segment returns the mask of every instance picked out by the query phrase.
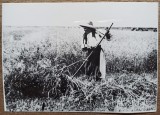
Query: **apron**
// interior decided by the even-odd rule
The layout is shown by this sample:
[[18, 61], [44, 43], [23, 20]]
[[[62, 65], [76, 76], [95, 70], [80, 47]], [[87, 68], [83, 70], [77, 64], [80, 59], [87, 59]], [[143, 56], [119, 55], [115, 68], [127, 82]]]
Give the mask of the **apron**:
[[101, 45], [99, 45], [95, 50], [96, 45], [98, 44], [101, 39], [101, 38], [96, 35], [96, 37], [92, 37], [92, 34], [91, 33], [87, 35], [87, 41], [88, 42], [84, 41], [83, 40], [82, 49], [86, 49], [84, 50], [83, 50], [85, 54], [86, 59], [93, 50], [94, 48], [94, 51], [90, 57], [88, 59], [84, 66], [85, 70], [85, 75], [89, 76], [94, 77], [94, 79], [98, 80], [101, 79], [105, 79], [106, 73], [106, 62], [104, 53], [101, 47]]

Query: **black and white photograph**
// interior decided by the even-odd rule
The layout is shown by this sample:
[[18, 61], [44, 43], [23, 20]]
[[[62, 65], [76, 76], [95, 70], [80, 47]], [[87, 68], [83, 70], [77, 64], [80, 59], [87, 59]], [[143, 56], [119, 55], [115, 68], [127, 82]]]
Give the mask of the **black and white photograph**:
[[158, 76], [158, 63], [157, 59], [158, 49], [158, 2], [63, 2], [61, 3], [2, 3], [2, 62], [4, 107], [4, 111], [13, 112], [94, 112], [117, 113], [157, 112]]

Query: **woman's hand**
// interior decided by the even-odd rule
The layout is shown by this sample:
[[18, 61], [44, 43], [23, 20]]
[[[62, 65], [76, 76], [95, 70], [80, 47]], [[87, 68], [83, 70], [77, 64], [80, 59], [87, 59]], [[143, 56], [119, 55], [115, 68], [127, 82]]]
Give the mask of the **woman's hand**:
[[112, 36], [109, 32], [105, 35], [107, 39], [109, 42]]

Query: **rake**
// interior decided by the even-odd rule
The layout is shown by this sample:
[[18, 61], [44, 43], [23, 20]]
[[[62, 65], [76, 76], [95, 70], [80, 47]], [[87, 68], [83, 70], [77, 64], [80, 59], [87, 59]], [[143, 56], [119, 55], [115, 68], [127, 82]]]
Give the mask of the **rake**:
[[73, 79], [75, 76], [83, 66], [89, 58], [93, 53], [97, 47], [101, 44], [102, 40], [104, 39], [107, 34], [109, 34], [109, 30], [110, 30], [113, 24], [113, 22], [105, 34], [102, 35], [104, 35], [100, 41], [92, 51], [88, 56], [83, 62], [82, 64], [72, 77]]

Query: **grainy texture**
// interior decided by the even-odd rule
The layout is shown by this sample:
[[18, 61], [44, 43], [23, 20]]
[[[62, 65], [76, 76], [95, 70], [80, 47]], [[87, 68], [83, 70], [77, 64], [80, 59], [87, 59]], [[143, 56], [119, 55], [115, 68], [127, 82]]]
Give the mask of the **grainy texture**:
[[[102, 114], [106, 114], [104, 113], [95, 113], [91, 112], [93, 113], [88, 112], [74, 113], [68, 112], [70, 113], [64, 112], [65, 113], [60, 112], [56, 113], [58, 112], [50, 112], [52, 113], [44, 112], [46, 113], [42, 112], [43, 113], [37, 112], [33, 113], [29, 112], [4, 112], [3, 94], [3, 89], [2, 66], [2, 4], [0, 4], [0, 21], [1, 19], [0, 24], [1, 25], [0, 30], [1, 31], [0, 38], [1, 43], [0, 46], [1, 50], [0, 51], [0, 58], [1, 58], [0, 62], [1, 66], [0, 67], [1, 67], [0, 74], [0, 115], [13, 115], [11, 114], [16, 115], [44, 115], [42, 114], [49, 115], [69, 115], [67, 114], [74, 115], [90, 115], [94, 114], [95, 115], [100, 114], [98, 115]], [[68, 0], [70, 1], [64, 0], [2, 0], [2, 3], [17, 3], [24, 2], [22, 3], [33, 2], [89, 2], [106, 1], [110, 1], [114, 2], [117, 1], [121, 2], [119, 1], [128, 2], [160, 2], [160, 0], [144, 0], [146, 1], [142, 0], [75, 0], [77, 1], [73, 0]], [[158, 97], [157, 104], [158, 102], [157, 107], [157, 112], [153, 113], [138, 113], [135, 115], [159, 115], [160, 113], [160, 85], [158, 82]], [[159, 58], [160, 54], [160, 49], [158, 52], [158, 69], [160, 66], [159, 67], [160, 56]], [[160, 35], [160, 30], [159, 28], [158, 31], [158, 38]], [[158, 76], [160, 75], [160, 71], [158, 71]], [[160, 12], [160, 3], [159, 5], [159, 12]], [[158, 46], [160, 43], [160, 41], [158, 41]], [[159, 23], [159, 27], [160, 29], [160, 21]], [[159, 17], [160, 17], [160, 13], [159, 13]], [[115, 113], [114, 115], [116, 115]]]

